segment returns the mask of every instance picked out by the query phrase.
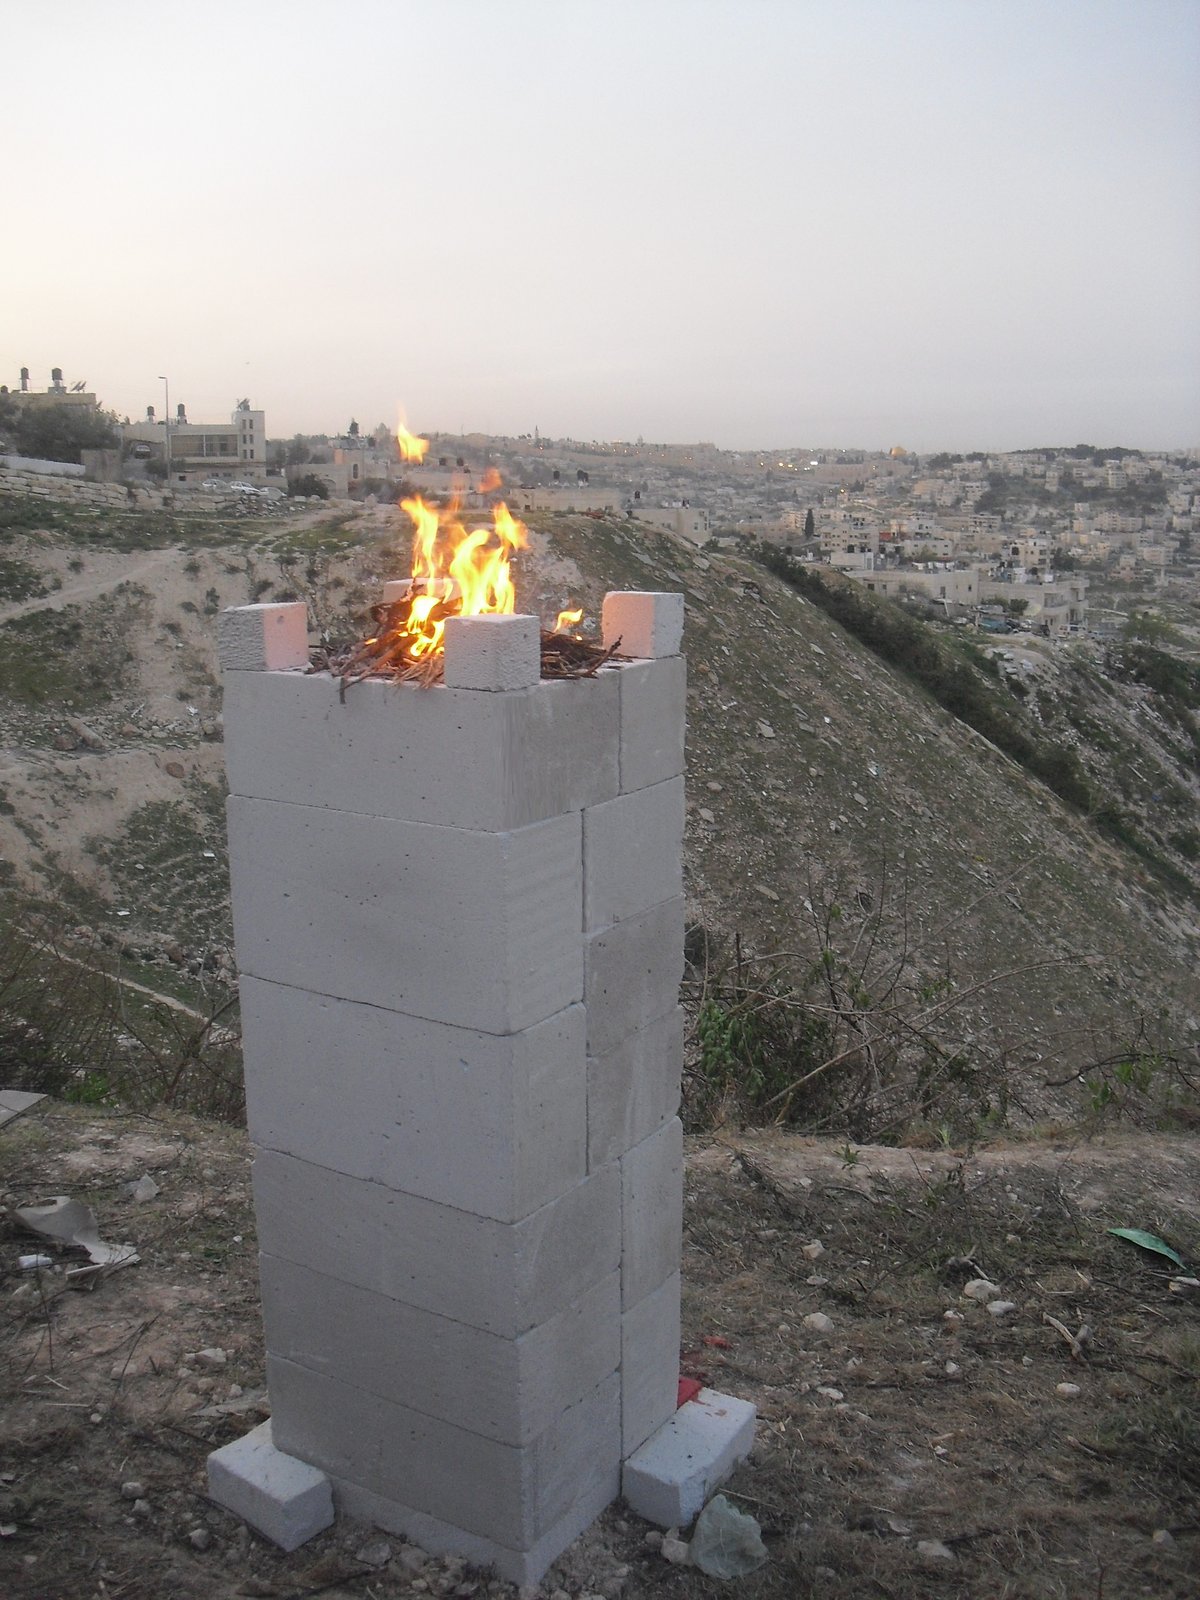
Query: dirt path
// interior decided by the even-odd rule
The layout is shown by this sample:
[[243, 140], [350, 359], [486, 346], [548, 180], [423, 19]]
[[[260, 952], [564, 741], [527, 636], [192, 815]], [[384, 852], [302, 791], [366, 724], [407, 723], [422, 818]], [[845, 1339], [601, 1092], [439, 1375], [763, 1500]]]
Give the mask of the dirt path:
[[181, 555], [181, 546], [169, 546], [152, 552], [132, 565], [103, 577], [66, 585], [50, 594], [0, 606], [0, 625], [39, 610], [58, 610], [69, 604], [87, 601], [116, 588], [122, 583], [144, 578]]

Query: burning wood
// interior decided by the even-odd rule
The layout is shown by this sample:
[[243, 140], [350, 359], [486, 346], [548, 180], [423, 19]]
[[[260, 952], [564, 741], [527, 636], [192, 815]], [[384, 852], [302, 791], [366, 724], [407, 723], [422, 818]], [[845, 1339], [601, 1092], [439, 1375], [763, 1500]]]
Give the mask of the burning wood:
[[[443, 680], [444, 655], [439, 651], [413, 659], [410, 623], [412, 597], [371, 607], [373, 635], [364, 641], [321, 645], [312, 651], [310, 671], [323, 671], [340, 680], [342, 695], [354, 683], [371, 678], [428, 687]], [[619, 639], [609, 647], [557, 628], [541, 630], [541, 678], [565, 679], [595, 676], [601, 668], [622, 659]], [[457, 613], [454, 600], [446, 600], [433, 608], [439, 621]]]

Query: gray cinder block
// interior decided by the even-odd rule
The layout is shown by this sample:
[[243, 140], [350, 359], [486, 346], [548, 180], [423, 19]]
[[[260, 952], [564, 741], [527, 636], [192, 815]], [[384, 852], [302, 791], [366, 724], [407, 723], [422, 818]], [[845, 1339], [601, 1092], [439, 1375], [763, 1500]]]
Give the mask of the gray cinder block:
[[515, 614], [447, 618], [445, 632], [444, 680], [447, 687], [479, 691], [507, 691], [525, 689], [540, 681], [540, 623], [538, 617]]
[[295, 1549], [334, 1522], [332, 1491], [329, 1480], [321, 1470], [274, 1447], [271, 1421], [267, 1421], [245, 1436], [211, 1453], [206, 1462], [210, 1497], [288, 1552]]
[[492, 1033], [513, 1033], [578, 1002], [583, 992], [579, 939], [582, 870], [581, 820], [575, 813], [505, 833], [481, 833], [233, 796], [227, 805], [233, 915], [239, 970], [253, 976]]
[[583, 811], [584, 928], [588, 933], [646, 911], [682, 893], [682, 840], [684, 820], [684, 784], [681, 776], [589, 807]]
[[338, 683], [327, 674], [229, 673], [224, 684], [224, 745], [231, 793], [252, 798], [292, 801], [348, 812], [491, 831], [511, 829], [597, 803], [618, 794], [621, 739], [619, 724], [622, 672], [608, 671], [593, 679], [546, 682], [530, 689], [495, 696], [438, 685], [425, 689], [370, 679], [349, 686], [342, 700]]
[[218, 618], [218, 654], [222, 671], [273, 672], [306, 668], [309, 664], [306, 606], [301, 602], [249, 605], [223, 611]]
[[613, 1271], [569, 1306], [517, 1339], [505, 1338], [328, 1277], [300, 1264], [262, 1255], [260, 1265], [267, 1349], [271, 1354], [501, 1443], [528, 1444], [621, 1365], [620, 1275]]
[[755, 1409], [749, 1402], [704, 1388], [695, 1399], [686, 1403], [624, 1463], [622, 1478], [623, 1497], [635, 1512], [663, 1528], [688, 1525], [737, 1464], [748, 1454], [753, 1444]]
[[666, 1014], [676, 1004], [683, 967], [684, 898], [678, 897], [584, 938], [584, 996], [587, 1009], [587, 1048], [589, 1056], [603, 1056], [636, 1031]]
[[305, 1264], [328, 1277], [514, 1339], [579, 1300], [586, 1291], [618, 1267], [620, 1252], [620, 1175], [615, 1165], [591, 1176], [574, 1189], [516, 1223], [503, 1223], [345, 1175], [280, 1153], [259, 1150], [254, 1161], [253, 1182], [260, 1249], [266, 1254]]
[[677, 1405], [680, 1352], [680, 1314], [681, 1276], [677, 1271], [658, 1288], [622, 1315], [622, 1456], [628, 1458], [646, 1439], [673, 1416]]
[[602, 629], [604, 645], [611, 646], [620, 640], [621, 653], [632, 657], [656, 659], [678, 654], [681, 648], [684, 619], [684, 598], [679, 592], [610, 591], [604, 598], [602, 610]]
[[674, 1003], [668, 1013], [627, 1036], [604, 1055], [587, 1058], [588, 1171], [593, 1171], [618, 1158], [655, 1132], [679, 1110], [683, 1047], [683, 1013]]
[[637, 1305], [678, 1269], [682, 1245], [683, 1144], [681, 1122], [675, 1117], [661, 1129], [621, 1158], [622, 1204], [622, 1303], [625, 1310]]
[[685, 769], [686, 661], [678, 656], [655, 661], [635, 661], [622, 666], [617, 675], [621, 695], [620, 786], [623, 794], [682, 775]]
[[248, 1129], [254, 1143], [356, 1177], [502, 1221], [517, 1221], [575, 1186], [585, 1176], [588, 1119], [583, 1006], [576, 1004], [516, 1034], [498, 1035], [426, 1021], [382, 1008], [243, 976], [241, 998]]

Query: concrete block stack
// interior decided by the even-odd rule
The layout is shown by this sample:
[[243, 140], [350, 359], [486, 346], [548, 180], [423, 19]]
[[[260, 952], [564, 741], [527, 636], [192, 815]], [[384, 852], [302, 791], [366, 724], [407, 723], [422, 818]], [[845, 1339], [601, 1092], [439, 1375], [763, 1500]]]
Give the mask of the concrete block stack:
[[445, 684], [425, 689], [366, 680], [341, 695], [329, 676], [309, 673], [303, 605], [241, 607], [221, 617], [232, 888], [272, 1415], [269, 1434], [234, 1460], [217, 1451], [213, 1494], [262, 1528], [297, 1525], [288, 1505], [263, 1515], [271, 1450], [328, 1474], [338, 1506], [432, 1549], [492, 1563], [513, 1582], [532, 1582], [620, 1491], [622, 1463], [674, 1418], [678, 1372], [683, 1143], [679, 1118], [684, 674], [681, 596], [609, 595], [604, 616], [606, 642], [627, 634], [653, 655], [584, 681], [540, 682], [536, 620], [518, 616], [460, 619], [447, 626]]

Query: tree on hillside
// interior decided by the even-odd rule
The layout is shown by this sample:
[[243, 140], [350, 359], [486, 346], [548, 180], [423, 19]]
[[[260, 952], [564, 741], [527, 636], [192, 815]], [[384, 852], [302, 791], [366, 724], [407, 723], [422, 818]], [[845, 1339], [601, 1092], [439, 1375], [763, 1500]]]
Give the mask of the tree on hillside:
[[810, 507], [806, 512], [803, 529], [803, 533], [805, 540], [813, 540], [815, 537], [815, 520], [813, 511]]
[[114, 448], [119, 441], [116, 429], [117, 419], [115, 413], [68, 405], [52, 405], [44, 407], [21, 406], [11, 431], [20, 454], [33, 458], [80, 463], [82, 449]]
[[357, 438], [360, 432], [359, 425], [355, 419], [351, 419], [347, 432], [349, 437], [353, 438]]

